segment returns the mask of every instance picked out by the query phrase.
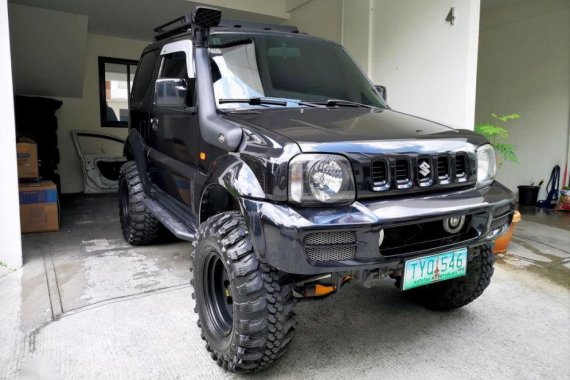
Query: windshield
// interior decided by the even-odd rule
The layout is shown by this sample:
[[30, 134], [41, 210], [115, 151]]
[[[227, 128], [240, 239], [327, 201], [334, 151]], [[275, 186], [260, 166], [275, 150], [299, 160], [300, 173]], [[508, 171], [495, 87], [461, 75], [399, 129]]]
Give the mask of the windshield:
[[255, 98], [267, 98], [283, 100], [286, 107], [300, 107], [299, 102], [316, 103], [325, 103], [330, 99], [336, 99], [359, 103], [375, 107], [385, 107], [384, 103], [370, 82], [341, 46], [322, 40], [295, 36], [260, 34], [228, 34], [222, 33], [209, 36], [209, 54], [217, 106], [221, 109], [283, 107], [283, 104], [268, 104], [256, 102], [231, 102], [227, 100], [241, 100]]

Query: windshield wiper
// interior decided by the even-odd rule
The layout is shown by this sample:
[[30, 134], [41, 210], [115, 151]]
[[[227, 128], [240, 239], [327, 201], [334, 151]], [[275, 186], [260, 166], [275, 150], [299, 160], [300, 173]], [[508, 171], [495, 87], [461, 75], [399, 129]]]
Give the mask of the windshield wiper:
[[239, 98], [219, 99], [218, 104], [237, 103], [245, 103], [251, 105], [270, 105], [285, 106], [290, 102], [295, 103], [302, 106], [313, 107], [363, 107], [372, 109], [377, 108], [370, 105], [339, 99], [330, 99], [325, 102], [313, 102], [301, 101], [292, 99], [288, 100], [282, 100], [282, 98], [269, 98], [265, 97], [263, 98], [256, 97], [252, 98]]
[[303, 101], [298, 104], [305, 105], [321, 105], [327, 107], [361, 107], [373, 109], [378, 108], [371, 105], [351, 101], [347, 100], [337, 99], [329, 99], [325, 102], [307, 102]]
[[237, 103], [245, 103], [251, 105], [271, 105], [286, 106], [288, 102], [281, 100], [277, 100], [265, 98], [256, 98], [242, 99], [237, 98], [233, 99], [219, 99], [218, 104]]

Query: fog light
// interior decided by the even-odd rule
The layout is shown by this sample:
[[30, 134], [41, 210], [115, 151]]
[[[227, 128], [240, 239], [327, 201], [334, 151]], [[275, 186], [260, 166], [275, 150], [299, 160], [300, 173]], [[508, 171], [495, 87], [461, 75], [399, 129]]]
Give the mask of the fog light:
[[384, 231], [383, 229], [379, 231], [379, 248], [382, 244], [384, 239]]
[[443, 226], [445, 231], [451, 234], [454, 234], [458, 232], [463, 228], [465, 221], [465, 216], [454, 216], [449, 218], [448, 218], [443, 221]]

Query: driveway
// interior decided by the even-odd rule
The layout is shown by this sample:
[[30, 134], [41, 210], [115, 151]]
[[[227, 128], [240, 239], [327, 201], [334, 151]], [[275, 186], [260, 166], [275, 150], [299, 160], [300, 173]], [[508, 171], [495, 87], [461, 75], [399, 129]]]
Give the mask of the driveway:
[[[130, 247], [122, 241], [114, 196], [64, 198], [61, 233], [25, 235], [24, 242], [26, 264], [22, 270], [0, 273], [0, 378], [21, 378], [118, 379], [241, 378], [224, 372], [211, 360], [200, 337], [188, 282], [191, 244], [174, 242], [151, 247]], [[568, 379], [570, 375], [570, 252], [570, 234], [566, 230], [523, 219], [510, 253], [499, 257], [493, 282], [481, 298], [463, 309], [447, 313], [428, 311], [405, 300], [389, 280], [381, 281], [368, 290], [353, 283], [338, 294], [319, 302], [303, 302], [298, 305], [299, 325], [289, 352], [267, 372], [247, 378], [319, 379], [340, 378], [541, 378]]]

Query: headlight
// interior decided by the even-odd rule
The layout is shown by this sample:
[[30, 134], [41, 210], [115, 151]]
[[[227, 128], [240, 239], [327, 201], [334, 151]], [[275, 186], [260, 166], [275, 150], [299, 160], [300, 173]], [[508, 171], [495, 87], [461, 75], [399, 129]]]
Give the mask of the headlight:
[[483, 187], [489, 185], [495, 180], [496, 172], [496, 166], [495, 149], [489, 144], [487, 144], [482, 146], [477, 149], [477, 159], [478, 163], [477, 178], [477, 187]]
[[348, 204], [353, 202], [355, 197], [355, 189], [352, 169], [348, 159], [340, 155], [326, 154], [302, 154], [295, 157], [290, 161], [289, 168], [289, 200], [296, 203], [305, 205], [326, 204]]

